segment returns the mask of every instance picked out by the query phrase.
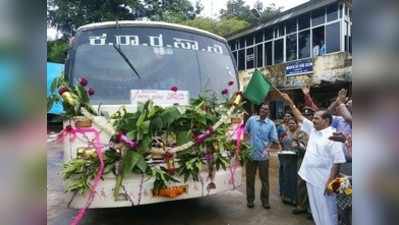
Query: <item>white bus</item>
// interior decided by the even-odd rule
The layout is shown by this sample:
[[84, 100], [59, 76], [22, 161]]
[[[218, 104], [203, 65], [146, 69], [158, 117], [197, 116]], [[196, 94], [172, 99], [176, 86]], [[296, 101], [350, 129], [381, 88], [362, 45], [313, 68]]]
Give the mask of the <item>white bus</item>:
[[[239, 89], [238, 73], [234, 65], [233, 58], [225, 39], [209, 32], [185, 26], [159, 22], [124, 21], [88, 24], [79, 28], [72, 42], [72, 47], [68, 54], [65, 70], [66, 77], [74, 84], [78, 83], [81, 77], [85, 77], [96, 92], [91, 98], [91, 104], [101, 106], [102, 111], [110, 114], [120, 108], [121, 105], [126, 105], [129, 110], [135, 110], [131, 98], [131, 90], [168, 90], [173, 86], [188, 92], [191, 98], [197, 97], [204, 91], [210, 90], [220, 95], [220, 91], [226, 86], [226, 82], [230, 80], [236, 81], [230, 89], [230, 95]], [[124, 179], [122, 192], [126, 193], [125, 198], [115, 200], [113, 196], [113, 189], [115, 185], [115, 175], [106, 175], [97, 188], [97, 192], [90, 208], [124, 207], [184, 199], [201, 197], [234, 189], [241, 186], [241, 166], [232, 170], [220, 170], [216, 172], [214, 181], [216, 189], [207, 190], [210, 180], [206, 179], [208, 171], [201, 171], [201, 182], [189, 181], [183, 184], [187, 186], [186, 192], [174, 198], [156, 196], [152, 195], [153, 180], [143, 180], [141, 175], [132, 175]], [[73, 142], [65, 142], [64, 160], [69, 160], [77, 157], [77, 148], [84, 144], [77, 140]], [[88, 193], [84, 195], [68, 195], [69, 207], [76, 208], [85, 207]], [[109, 142], [110, 135], [102, 132], [101, 137], [103, 143]]]

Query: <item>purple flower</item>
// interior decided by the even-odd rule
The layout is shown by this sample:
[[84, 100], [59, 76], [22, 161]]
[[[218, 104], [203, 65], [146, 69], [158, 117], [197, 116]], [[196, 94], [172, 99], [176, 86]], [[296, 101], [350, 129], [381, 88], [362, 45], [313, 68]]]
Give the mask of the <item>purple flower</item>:
[[175, 86], [173, 86], [170, 88], [170, 90], [175, 92], [179, 89]]
[[213, 128], [211, 127], [210, 126], [207, 130], [194, 138], [195, 139], [195, 143], [198, 144], [202, 144], [213, 132]]
[[69, 91], [69, 89], [67, 87], [63, 86], [59, 89], [59, 92], [58, 90], [59, 95], [61, 95], [65, 92]]
[[207, 138], [206, 134], [200, 134], [199, 136], [195, 137], [195, 143], [198, 144], [202, 144], [205, 140]]
[[69, 133], [73, 131], [73, 129], [71, 125], [67, 125], [65, 128], [65, 131]]
[[123, 133], [119, 132], [115, 135], [115, 141], [119, 143], [121, 141]]
[[227, 95], [228, 93], [228, 89], [224, 89], [221, 93], [223, 95]]
[[93, 88], [89, 88], [88, 91], [88, 95], [91, 96], [95, 94], [95, 90]]
[[213, 160], [213, 154], [209, 152], [205, 154], [205, 158], [208, 162], [209, 161]]
[[82, 78], [80, 78], [79, 82], [81, 86], [85, 87], [88, 83], [87, 78], [86, 80], [83, 76]]
[[234, 81], [229, 81], [228, 84], [228, 86], [232, 86], [234, 83]]
[[138, 148], [139, 145], [138, 144], [134, 139], [130, 140], [127, 140], [126, 143], [129, 147], [129, 148], [134, 150], [134, 149]]
[[118, 132], [115, 136], [115, 142], [118, 143], [122, 143], [128, 146], [129, 148], [134, 150], [135, 149], [138, 147], [138, 143], [134, 140], [133, 139], [129, 139], [124, 133], [120, 132]]

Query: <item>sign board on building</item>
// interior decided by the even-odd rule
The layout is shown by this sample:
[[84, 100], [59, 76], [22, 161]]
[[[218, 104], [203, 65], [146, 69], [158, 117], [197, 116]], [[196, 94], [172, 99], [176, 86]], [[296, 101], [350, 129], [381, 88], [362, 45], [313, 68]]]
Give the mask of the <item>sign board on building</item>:
[[306, 60], [302, 60], [291, 62], [286, 63], [286, 76], [290, 76], [304, 74], [309, 73], [313, 71], [313, 64], [312, 59], [304, 59]]
[[135, 105], [139, 103], [144, 103], [149, 100], [153, 100], [154, 104], [159, 106], [164, 107], [170, 106], [178, 104], [179, 105], [188, 105], [189, 103], [189, 92], [187, 91], [181, 91], [179, 90], [175, 92], [170, 90], [137, 90], [135, 89], [130, 91], [131, 103], [131, 104]]

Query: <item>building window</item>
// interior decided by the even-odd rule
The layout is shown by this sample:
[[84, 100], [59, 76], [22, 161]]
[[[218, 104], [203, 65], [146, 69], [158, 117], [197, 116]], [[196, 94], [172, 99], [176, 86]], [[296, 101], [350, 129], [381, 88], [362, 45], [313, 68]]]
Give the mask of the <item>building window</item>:
[[349, 20], [352, 21], [352, 9], [349, 9]]
[[345, 39], [344, 37], [345, 41], [345, 51], [348, 52], [349, 52], [349, 38], [350, 34], [349, 29], [349, 24], [346, 20], [345, 22], [345, 34], [344, 32]]
[[263, 44], [259, 44], [261, 45], [257, 45], [256, 58], [257, 63], [256, 67], [263, 67]]
[[263, 32], [259, 31], [255, 33], [255, 40], [256, 44], [263, 42]]
[[284, 48], [284, 39], [274, 40], [274, 64], [278, 64], [283, 62]]
[[325, 8], [321, 8], [319, 9], [318, 9], [312, 12], [312, 26], [315, 26], [320, 25], [324, 23], [325, 23]]
[[234, 65], [237, 69], [237, 51], [233, 51], [235, 52], [232, 52], [233, 57], [234, 61], [233, 59]]
[[313, 31], [312, 39], [313, 38], [312, 48], [313, 50], [313, 56], [316, 56], [325, 54], [326, 52], [325, 47], [326, 49], [325, 43], [324, 26], [320, 26], [322, 27], [315, 28], [311, 31]]
[[[349, 52], [352, 53], [352, 37], [350, 34], [349, 39]], [[351, 28], [353, 26], [350, 26], [350, 30]]]
[[283, 23], [278, 24], [275, 28], [276, 38], [279, 37], [284, 36], [285, 34], [284, 27]]
[[236, 49], [236, 44], [235, 46], [236, 42], [237, 41], [232, 41], [230, 42], [229, 43], [230, 47], [232, 51]]
[[272, 65], [272, 42], [269, 42], [265, 43], [265, 61], [266, 65]]
[[286, 41], [286, 61], [292, 61], [297, 59], [297, 34], [292, 34], [294, 35], [287, 36]]
[[254, 38], [253, 34], [250, 34], [246, 36], [246, 46], [249, 46], [254, 44]]
[[299, 59], [310, 57], [310, 32], [309, 30], [305, 30], [305, 31], [300, 32], [298, 37], [299, 47]]
[[305, 29], [310, 27], [310, 15], [308, 14], [304, 14], [306, 15], [302, 15], [298, 18], [298, 22], [299, 30]]
[[245, 37], [243, 37], [239, 39], [239, 48], [244, 48], [245, 46]]
[[243, 49], [241, 50], [239, 50], [238, 55], [238, 70], [245, 70], [245, 50]]
[[329, 5], [327, 8], [327, 21], [330, 22], [328, 21], [333, 21], [338, 19], [338, 5], [336, 2], [335, 4]]
[[339, 7], [339, 18], [343, 18], [344, 4], [341, 4]]
[[246, 57], [246, 62], [247, 64], [246, 69], [249, 69], [254, 68], [255, 55], [254, 51], [254, 47], [250, 47], [252, 48], [247, 48]]
[[329, 53], [340, 51], [340, 23], [338, 22], [336, 23], [330, 24], [326, 26], [326, 52]]
[[295, 18], [293, 19], [291, 19], [286, 22], [286, 30], [287, 34], [289, 34], [297, 31], [297, 19]]
[[266, 28], [264, 32], [265, 36], [265, 40], [268, 40], [273, 39], [273, 29], [268, 28], [267, 30]]

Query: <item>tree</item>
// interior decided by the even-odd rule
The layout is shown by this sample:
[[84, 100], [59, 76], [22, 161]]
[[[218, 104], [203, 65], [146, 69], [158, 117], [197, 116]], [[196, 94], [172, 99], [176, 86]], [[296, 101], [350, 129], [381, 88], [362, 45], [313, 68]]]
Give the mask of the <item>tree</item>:
[[258, 20], [258, 23], [263, 23], [269, 21], [270, 19], [278, 14], [282, 11], [283, 7], [278, 7], [273, 3], [272, 3], [268, 6], [264, 8], [263, 9], [263, 4], [260, 2], [258, 1], [256, 2], [261, 4], [261, 10], [258, 10], [259, 13], [260, 11], [260, 16]]
[[217, 22], [216, 20], [211, 18], [198, 17], [192, 20], [189, 20], [181, 22], [181, 24], [197, 28], [208, 31], [212, 33], [219, 34], [216, 32], [218, 32], [216, 28], [217, 26]]
[[190, 19], [194, 19], [197, 14], [201, 12], [200, 4], [198, 4], [194, 8], [189, 0], [105, 0], [48, 0], [48, 11], [47, 16], [49, 25], [57, 28], [66, 37], [72, 36], [78, 27], [89, 23], [116, 20], [134, 20], [144, 18], [152, 20], [157, 20], [171, 22], [182, 21]]
[[67, 51], [69, 47], [68, 41], [65, 39], [60, 39], [58, 40], [52, 41], [48, 41], [47, 44], [47, 60], [48, 62], [52, 62], [64, 64], [67, 53]]
[[253, 26], [253, 25], [257, 25], [264, 22], [268, 20], [277, 14], [281, 12], [282, 7], [278, 7], [273, 3], [268, 6], [264, 9], [263, 3], [259, 0], [255, 3], [253, 8], [245, 4], [244, 0], [229, 0], [226, 4], [226, 9], [220, 10], [220, 18], [225, 19], [233, 18], [237, 18], [245, 21], [249, 23]]
[[196, 15], [200, 13], [203, 8], [199, 0], [196, 4], [196, 7], [193, 7], [190, 1], [186, 0], [169, 0], [165, 1], [165, 0], [161, 1], [157, 0], [144, 0], [145, 6], [145, 16], [151, 20], [169, 22], [173, 23], [185, 21], [194, 19]]
[[246, 6], [244, 0], [229, 0], [226, 4], [226, 9], [221, 9], [220, 12], [220, 17], [221, 19], [225, 19], [234, 18], [234, 17], [239, 18], [248, 22], [251, 24], [255, 24], [257, 20], [257, 18], [251, 11], [250, 7], [247, 4]]
[[218, 35], [226, 37], [227, 36], [233, 33], [237, 32], [246, 28], [249, 26], [249, 23], [243, 20], [239, 19], [235, 17], [231, 18], [223, 18], [219, 20], [209, 18], [199, 17], [195, 18], [195, 19], [182, 22], [183, 25], [194, 27], [205, 30]]
[[217, 27], [219, 36], [220, 35], [226, 37], [232, 34], [245, 29], [249, 27], [250, 25], [247, 21], [240, 19], [236, 17], [232, 17], [234, 18], [223, 19], [219, 21]]

